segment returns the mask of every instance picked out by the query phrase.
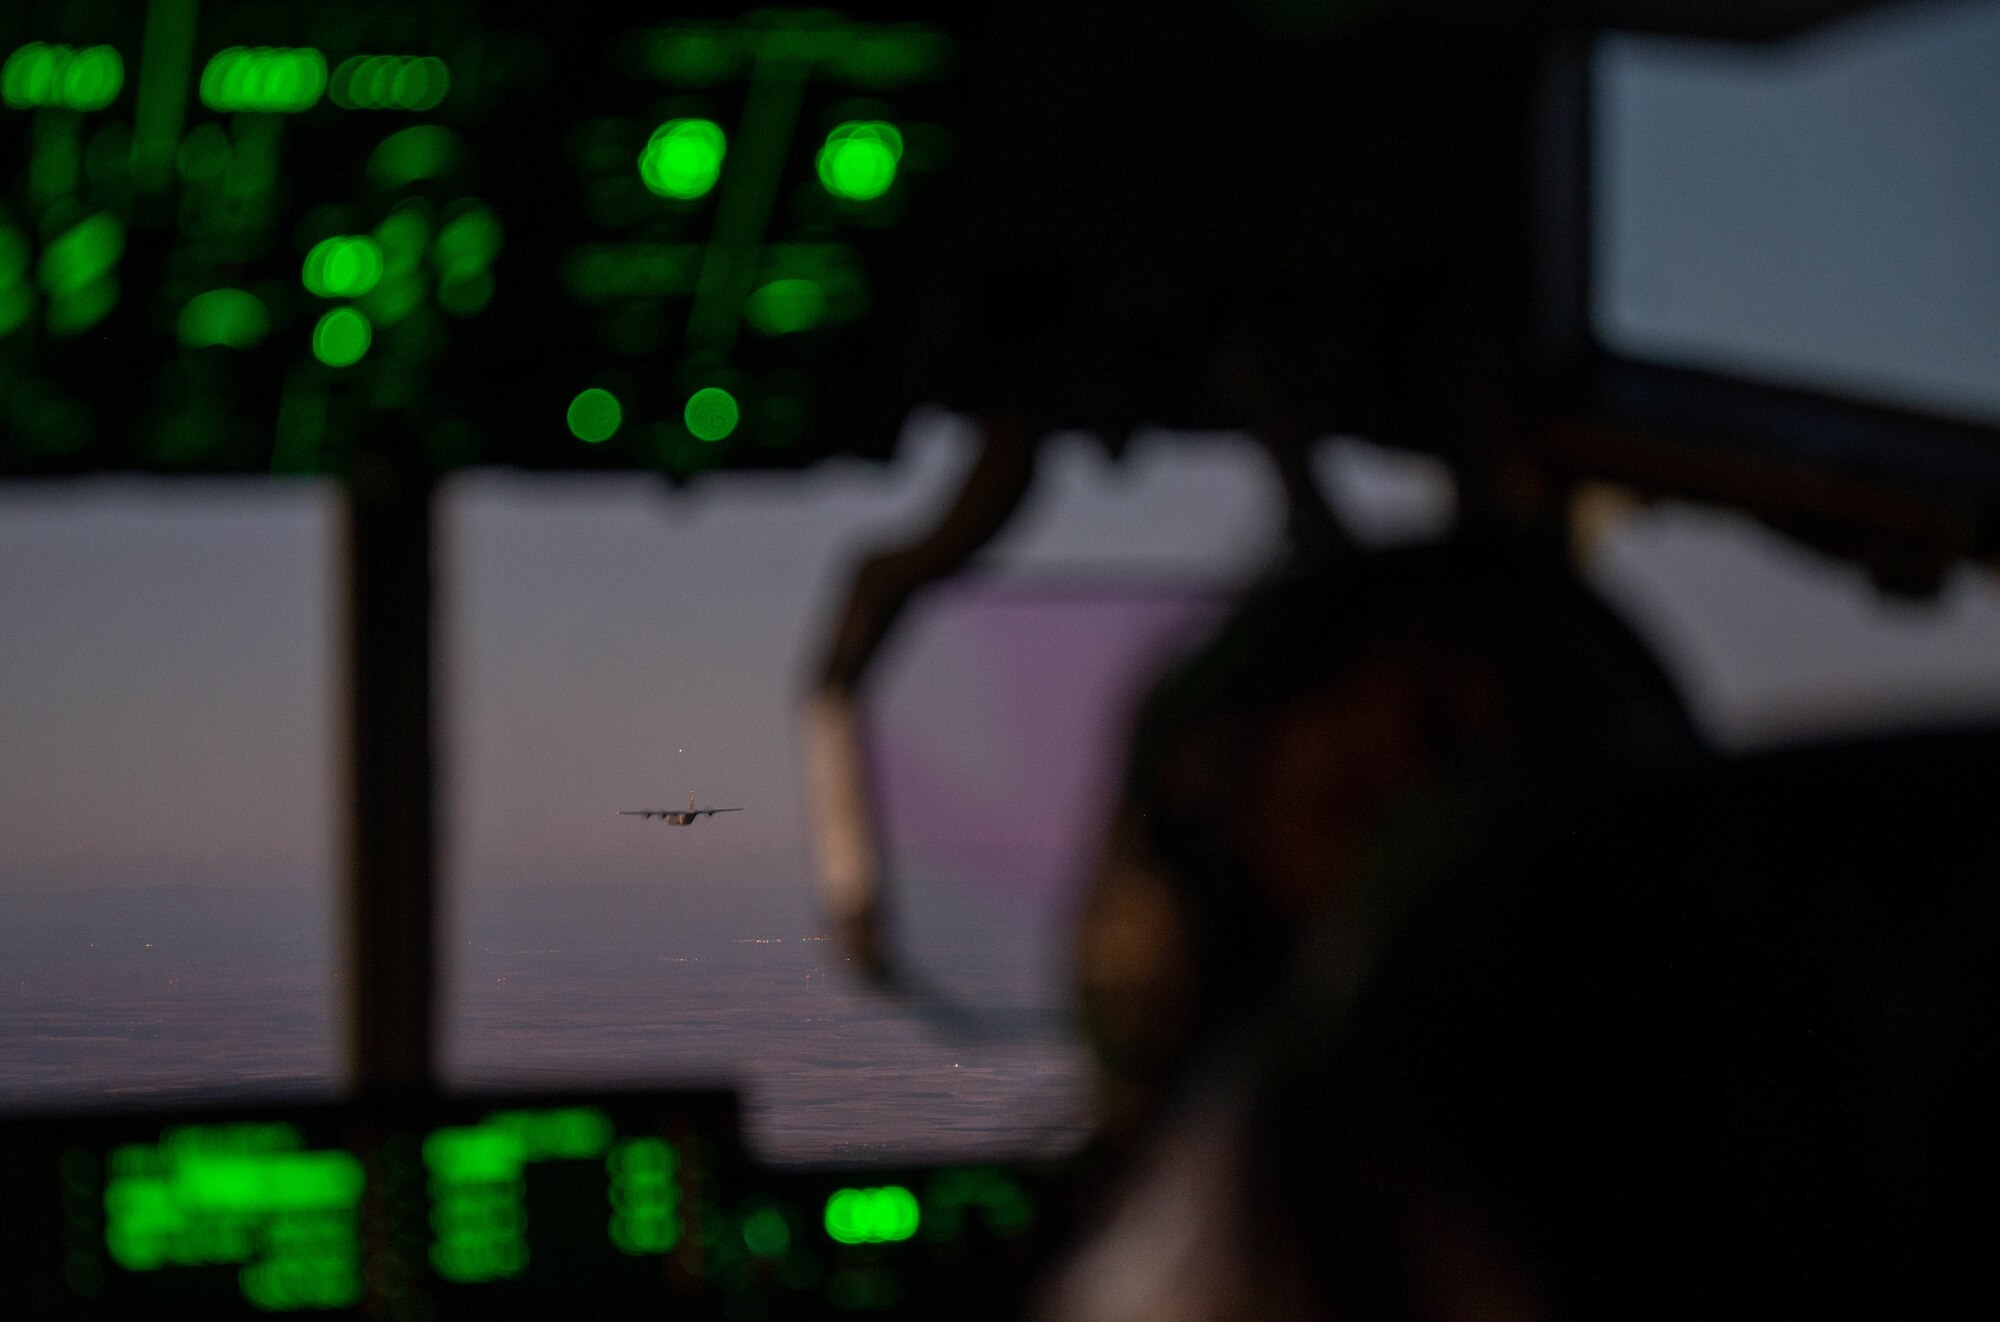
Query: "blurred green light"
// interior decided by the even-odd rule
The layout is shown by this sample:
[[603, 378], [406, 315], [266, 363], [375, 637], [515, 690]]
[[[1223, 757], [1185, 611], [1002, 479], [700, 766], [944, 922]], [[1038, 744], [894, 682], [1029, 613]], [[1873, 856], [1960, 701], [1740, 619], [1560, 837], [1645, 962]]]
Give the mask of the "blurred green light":
[[567, 424], [573, 435], [587, 443], [601, 443], [616, 434], [622, 423], [622, 407], [614, 394], [601, 388], [590, 388], [578, 393], [567, 409]]
[[764, 1207], [752, 1212], [743, 1219], [742, 1234], [746, 1247], [755, 1255], [767, 1258], [780, 1258], [789, 1250], [791, 1243], [790, 1229], [782, 1213], [772, 1207]]
[[381, 186], [393, 188], [443, 174], [461, 154], [461, 142], [453, 131], [434, 125], [417, 125], [392, 134], [376, 147], [368, 163], [369, 174]]
[[269, 317], [264, 305], [253, 295], [240, 289], [220, 288], [199, 294], [185, 305], [178, 322], [178, 336], [182, 343], [191, 347], [217, 346], [240, 349], [255, 346], [269, 331]]
[[614, 1217], [607, 1230], [615, 1247], [631, 1256], [655, 1255], [670, 1252], [679, 1239], [681, 1229], [678, 1217], [672, 1213], [657, 1217], [638, 1217], [622, 1213]]
[[390, 270], [396, 272], [412, 270], [420, 260], [431, 233], [427, 209], [420, 205], [404, 204], [376, 226], [374, 236], [383, 248]]
[[457, 1241], [442, 1241], [431, 1245], [430, 1257], [439, 1274], [451, 1280], [472, 1283], [520, 1274], [527, 1264], [527, 1247], [523, 1240], [512, 1237]]
[[299, 113], [315, 105], [326, 88], [327, 72], [324, 57], [314, 48], [237, 47], [221, 50], [206, 64], [200, 83], [200, 98], [210, 109], [227, 112]]
[[528, 1264], [523, 1166], [528, 1161], [598, 1148], [608, 1139], [610, 1120], [594, 1108], [569, 1108], [555, 1111], [518, 1111], [497, 1113], [475, 1126], [440, 1129], [427, 1136], [422, 1157], [431, 1173], [432, 1225], [436, 1238], [429, 1253], [434, 1266], [445, 1278], [468, 1283], [519, 1275]]
[[726, 140], [721, 127], [707, 119], [673, 119], [656, 128], [639, 157], [639, 173], [647, 189], [659, 195], [684, 200], [702, 197], [716, 185], [726, 152]]
[[358, 1207], [367, 1181], [363, 1164], [353, 1153], [340, 1150], [304, 1151], [297, 1130], [282, 1124], [182, 1126], [167, 1132], [157, 1146], [130, 1144], [113, 1151], [107, 1164], [103, 1195], [105, 1247], [118, 1266], [131, 1271], [154, 1271], [166, 1266], [239, 1265], [238, 1279], [243, 1295], [254, 1307], [275, 1310], [352, 1307], [361, 1297]]
[[905, 1187], [892, 1185], [865, 1189], [843, 1188], [829, 1197], [824, 1214], [824, 1225], [830, 1237], [843, 1244], [905, 1241], [915, 1234], [920, 1220], [917, 1198]]
[[684, 419], [690, 433], [703, 441], [716, 442], [729, 436], [736, 428], [740, 419], [740, 411], [736, 399], [727, 391], [713, 386], [695, 391], [685, 406]]
[[22, 109], [50, 106], [82, 111], [99, 110], [114, 101], [123, 84], [123, 59], [113, 47], [99, 45], [79, 51], [64, 45], [35, 42], [17, 48], [0, 68], [0, 99], [13, 108]]
[[99, 45], [80, 51], [72, 58], [62, 80], [62, 100], [69, 108], [81, 111], [101, 109], [115, 99], [123, 84], [123, 61], [113, 47]]
[[61, 59], [57, 49], [39, 41], [17, 48], [0, 68], [0, 97], [10, 108], [25, 109], [51, 104], [57, 82], [57, 71]]
[[352, 1306], [360, 1301], [361, 1293], [358, 1262], [336, 1257], [263, 1262], [247, 1267], [239, 1275], [244, 1294], [254, 1306], [268, 1311], [286, 1312], [307, 1308], [336, 1308]]
[[901, 132], [884, 121], [848, 121], [833, 128], [817, 157], [817, 170], [824, 187], [835, 196], [863, 202], [881, 196], [892, 184], [904, 149]]
[[425, 111], [436, 107], [445, 98], [451, 82], [445, 61], [432, 56], [386, 55], [361, 55], [348, 58], [335, 69], [328, 86], [329, 100], [342, 109]]
[[303, 1211], [351, 1207], [358, 1202], [365, 1178], [361, 1163], [350, 1153], [339, 1151], [232, 1154], [188, 1157], [179, 1166], [174, 1184], [178, 1199], [189, 1208], [244, 1213], [275, 1209]]
[[662, 1182], [672, 1175], [678, 1166], [678, 1158], [673, 1146], [664, 1139], [647, 1137], [620, 1142], [607, 1160], [608, 1167], [615, 1176], [647, 1177]]
[[110, 213], [99, 213], [75, 225], [47, 245], [42, 256], [40, 271], [41, 282], [50, 295], [60, 296], [76, 293], [109, 271], [123, 251], [124, 228]]
[[115, 307], [119, 292], [119, 283], [115, 277], [106, 276], [69, 295], [50, 299], [46, 316], [47, 327], [51, 334], [61, 337], [77, 335], [95, 326]]
[[525, 1147], [517, 1134], [482, 1126], [440, 1129], [426, 1138], [423, 1153], [426, 1164], [438, 1178], [455, 1182], [503, 1182], [516, 1178], [526, 1157]]
[[613, 1211], [607, 1229], [614, 1246], [628, 1255], [662, 1254], [671, 1250], [678, 1241], [682, 1230], [678, 1212], [679, 1192], [674, 1176], [679, 1161], [673, 1147], [665, 1139], [646, 1137], [620, 1141], [605, 1160], [610, 1179], [609, 1198]]
[[78, 223], [46, 245], [39, 266], [39, 280], [54, 302], [50, 314], [50, 329], [66, 334], [80, 332], [102, 318], [116, 302], [117, 284], [111, 273], [124, 247], [124, 228], [110, 213], [99, 213]]
[[301, 282], [309, 292], [320, 297], [356, 298], [366, 294], [380, 282], [384, 269], [384, 253], [376, 240], [366, 236], [336, 235], [321, 241], [308, 252], [302, 267]]
[[498, 253], [502, 242], [502, 230], [498, 220], [488, 207], [476, 204], [442, 226], [433, 244], [434, 257], [439, 270], [446, 279], [468, 277], [482, 271]]
[[[500, 1112], [488, 1117], [483, 1127], [512, 1135], [520, 1145], [525, 1160], [589, 1158], [602, 1155], [612, 1139], [614, 1128], [608, 1115], [596, 1107], [567, 1107], [548, 1110]], [[607, 392], [597, 391], [611, 399], [614, 410], [617, 402]]]
[[746, 306], [746, 316], [754, 328], [768, 336], [807, 330], [820, 323], [826, 309], [825, 293], [816, 281], [791, 278], [774, 281], [756, 290], [750, 297]]
[[331, 310], [321, 317], [314, 330], [312, 341], [313, 352], [319, 360], [332, 367], [347, 367], [359, 361], [367, 352], [372, 341], [372, 325], [365, 315], [352, 307], [340, 307]]
[[363, 309], [375, 323], [386, 326], [398, 325], [418, 310], [422, 303], [425, 290], [421, 280], [405, 274], [386, 278], [363, 300]]

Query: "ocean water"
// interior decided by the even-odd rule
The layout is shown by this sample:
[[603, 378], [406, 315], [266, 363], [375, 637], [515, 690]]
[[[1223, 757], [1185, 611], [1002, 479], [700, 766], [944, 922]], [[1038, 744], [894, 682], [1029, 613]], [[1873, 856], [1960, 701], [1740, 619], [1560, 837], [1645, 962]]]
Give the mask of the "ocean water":
[[[918, 951], [924, 973], [949, 992], [951, 1011], [920, 1007], [862, 986], [791, 889], [554, 887], [470, 892], [454, 898], [446, 924], [442, 1059], [447, 1086], [494, 1089], [726, 1083], [743, 1091], [750, 1144], [767, 1161], [806, 1163], [1057, 1154], [1081, 1141], [1088, 1068], [1063, 1011], [1059, 977], [1031, 945], [964, 922], [928, 932]], [[340, 979], [326, 897], [184, 888], [0, 895], [0, 1107], [42, 1110], [206, 1096], [329, 1096], [339, 1089]]]

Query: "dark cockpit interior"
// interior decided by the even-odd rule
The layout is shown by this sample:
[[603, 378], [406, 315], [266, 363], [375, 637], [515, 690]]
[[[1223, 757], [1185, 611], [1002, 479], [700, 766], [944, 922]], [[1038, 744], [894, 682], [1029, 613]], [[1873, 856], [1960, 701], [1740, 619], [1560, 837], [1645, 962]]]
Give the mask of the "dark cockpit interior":
[[1992, 1313], [2000, 848], [2000, 319], [2000, 12], [1982, 2], [1267, 0], [653, 6], [464, 0], [18, 0], [0, 20], [0, 1001], [0, 1313], [30, 1319], [968, 1318], [972, 1319], [1966, 1317]]

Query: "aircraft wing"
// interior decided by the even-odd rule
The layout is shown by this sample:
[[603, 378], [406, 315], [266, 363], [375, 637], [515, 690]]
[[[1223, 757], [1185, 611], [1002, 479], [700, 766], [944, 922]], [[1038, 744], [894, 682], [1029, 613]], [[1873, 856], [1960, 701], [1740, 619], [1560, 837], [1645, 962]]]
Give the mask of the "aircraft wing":
[[732, 808], [714, 808], [697, 810], [702, 814], [712, 814], [724, 812], [739, 811], [743, 810], [740, 808], [730, 807]]
[[637, 815], [643, 818], [666, 817], [683, 810], [672, 809], [674, 810], [662, 809], [664, 810], [620, 810], [618, 815]]

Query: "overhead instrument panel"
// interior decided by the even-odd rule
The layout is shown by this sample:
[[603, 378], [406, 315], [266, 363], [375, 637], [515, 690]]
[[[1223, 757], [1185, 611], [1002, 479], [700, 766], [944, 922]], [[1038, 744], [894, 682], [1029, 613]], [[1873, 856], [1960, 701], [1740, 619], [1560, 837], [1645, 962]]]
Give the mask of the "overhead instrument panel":
[[477, 463], [667, 469], [795, 463], [836, 448], [887, 448], [908, 400], [884, 386], [895, 370], [882, 328], [896, 324], [912, 246], [949, 175], [954, 147], [947, 97], [961, 52], [951, 33], [885, 9], [715, 9], [395, 3], [258, 4], [243, 0], [155, 0], [138, 5], [42, 1], [0, 12], [0, 328], [0, 471], [16, 474], [122, 469], [156, 472], [341, 473], [360, 434], [415, 447], [439, 469]]

